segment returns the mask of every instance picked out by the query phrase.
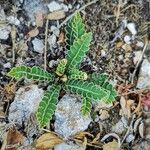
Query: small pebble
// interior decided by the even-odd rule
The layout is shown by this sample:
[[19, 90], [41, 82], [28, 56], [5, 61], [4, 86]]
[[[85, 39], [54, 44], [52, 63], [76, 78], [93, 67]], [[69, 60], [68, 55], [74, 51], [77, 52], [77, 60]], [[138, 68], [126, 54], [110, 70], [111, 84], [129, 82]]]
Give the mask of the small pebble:
[[134, 35], [138, 34], [137, 33], [137, 31], [134, 23], [128, 23], [127, 26], [128, 30]]
[[62, 6], [58, 3], [55, 1], [53, 1], [47, 5], [50, 12], [52, 12], [57, 11], [62, 9]]
[[131, 44], [131, 37], [128, 35], [127, 34], [124, 38], [125, 43], [130, 44]]
[[33, 47], [35, 52], [42, 53], [43, 53], [44, 47], [43, 40], [41, 40], [36, 38], [32, 41]]
[[128, 143], [132, 142], [135, 138], [135, 137], [133, 134], [129, 134], [126, 139], [127, 144]]
[[14, 16], [10, 16], [6, 18], [8, 19], [7, 20], [9, 23], [17, 26], [20, 25], [20, 21], [15, 17]]

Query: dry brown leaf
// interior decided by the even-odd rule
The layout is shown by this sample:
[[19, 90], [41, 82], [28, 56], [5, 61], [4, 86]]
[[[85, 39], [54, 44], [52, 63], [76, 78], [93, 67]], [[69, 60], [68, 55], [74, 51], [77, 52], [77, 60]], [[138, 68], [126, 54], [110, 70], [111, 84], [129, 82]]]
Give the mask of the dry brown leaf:
[[100, 135], [102, 134], [98, 133], [95, 138], [94, 138], [92, 142], [89, 143], [93, 143], [97, 144], [97, 141], [99, 143], [98, 139], [99, 140], [100, 139]]
[[46, 133], [42, 135], [37, 139], [36, 144], [36, 148], [39, 149], [51, 149], [57, 144], [59, 144], [63, 142], [63, 140], [55, 134], [51, 132], [47, 133]]
[[42, 27], [43, 25], [44, 19], [44, 15], [40, 12], [41, 13], [37, 13], [36, 18], [36, 26], [38, 27]]
[[28, 40], [30, 40], [30, 38], [37, 36], [39, 34], [39, 30], [36, 28], [34, 29], [29, 32], [28, 32], [27, 36], [28, 34]]
[[132, 47], [128, 44], [124, 44], [123, 46], [122, 44], [122, 48], [127, 52], [128, 52], [132, 51]]
[[124, 43], [121, 41], [116, 43], [116, 48], [121, 48]]
[[93, 139], [94, 136], [88, 132], [82, 132], [78, 133], [73, 137], [77, 139], [82, 139], [87, 136], [92, 137]]
[[61, 32], [59, 36], [58, 43], [64, 43], [65, 41], [65, 33], [63, 32]]
[[64, 11], [60, 10], [61, 11], [55, 11], [51, 13], [48, 14], [47, 17], [48, 20], [57, 20], [62, 19], [66, 16], [65, 15]]
[[118, 150], [118, 144], [114, 139], [113, 141], [103, 145], [103, 150]]
[[23, 138], [23, 136], [18, 130], [14, 128], [10, 128], [7, 135], [7, 142], [6, 149], [12, 150], [16, 150], [18, 145], [20, 144]]
[[121, 110], [120, 114], [125, 116], [129, 118], [131, 117], [131, 108], [133, 107], [134, 103], [134, 101], [132, 100], [126, 100], [125, 97], [122, 96], [120, 100], [120, 104], [122, 109]]

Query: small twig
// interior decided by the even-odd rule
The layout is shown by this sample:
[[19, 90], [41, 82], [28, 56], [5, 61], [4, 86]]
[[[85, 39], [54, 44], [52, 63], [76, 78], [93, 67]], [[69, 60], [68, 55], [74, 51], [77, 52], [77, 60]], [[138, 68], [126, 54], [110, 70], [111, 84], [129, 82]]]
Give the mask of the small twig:
[[98, 1], [100, 0], [94, 0], [86, 4], [77, 10], [72, 14], [65, 19], [58, 27], [59, 28], [60, 28], [70, 20], [76, 13], [81, 11], [87, 7], [97, 2]]
[[135, 75], [139, 66], [141, 63], [144, 55], [147, 48], [148, 43], [148, 39], [146, 39], [145, 44], [143, 49], [142, 54], [137, 63], [133, 73], [131, 77], [131, 84], [133, 84]]
[[133, 115], [129, 126], [127, 131], [121, 142], [121, 145], [119, 146], [121, 146], [130, 132], [132, 128], [133, 123], [135, 118], [135, 115]]
[[143, 92], [147, 90], [150, 90], [149, 88], [142, 88], [144, 89], [135, 90], [131, 91], [133, 90], [129, 90], [129, 92], [124, 93], [119, 95], [119, 96], [123, 96], [128, 95], [134, 93], [138, 94]]
[[49, 20], [47, 18], [46, 22], [45, 31], [45, 43], [44, 56], [44, 68], [46, 71], [47, 65], [47, 47], [48, 33], [48, 28]]
[[16, 42], [16, 30], [15, 26], [13, 26], [11, 31], [12, 45], [12, 59], [13, 65], [15, 62], [15, 56]]
[[108, 138], [111, 136], [115, 137], [118, 141], [118, 150], [120, 150], [121, 144], [119, 136], [115, 133], [108, 133], [110, 134], [106, 134], [101, 140], [101, 142], [103, 142]]

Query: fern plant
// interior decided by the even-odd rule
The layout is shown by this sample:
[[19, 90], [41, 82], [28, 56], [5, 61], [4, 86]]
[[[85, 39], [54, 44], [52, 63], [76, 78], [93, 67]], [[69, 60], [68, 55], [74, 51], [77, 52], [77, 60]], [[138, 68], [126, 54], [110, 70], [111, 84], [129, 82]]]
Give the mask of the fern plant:
[[92, 33], [85, 31], [85, 26], [79, 13], [77, 13], [68, 23], [66, 30], [66, 42], [67, 48], [66, 46], [68, 52], [65, 58], [59, 61], [58, 65], [54, 73], [50, 73], [36, 66], [32, 67], [22, 66], [17, 66], [11, 69], [7, 76], [13, 77], [13, 78], [17, 79], [25, 78], [40, 81], [46, 81], [52, 84], [50, 90], [45, 91], [44, 95], [41, 101], [37, 110], [36, 115], [40, 127], [44, 127], [52, 117], [55, 111], [58, 100], [59, 94], [62, 89], [69, 91], [73, 94], [77, 94], [81, 96], [82, 100], [81, 113], [84, 115], [89, 115], [91, 111], [92, 105], [92, 100], [102, 100], [108, 103], [112, 103], [117, 95], [116, 91], [113, 87], [108, 80], [108, 76], [106, 74], [94, 73], [88, 76], [87, 73], [79, 70], [80, 64], [82, 60], [88, 51], [89, 49], [90, 43], [92, 39]]

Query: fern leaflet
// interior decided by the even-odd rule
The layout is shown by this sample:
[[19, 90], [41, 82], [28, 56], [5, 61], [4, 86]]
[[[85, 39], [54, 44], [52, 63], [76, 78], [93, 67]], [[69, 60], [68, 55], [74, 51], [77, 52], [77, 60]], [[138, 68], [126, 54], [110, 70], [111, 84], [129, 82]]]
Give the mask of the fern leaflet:
[[90, 98], [83, 97], [85, 98], [82, 99], [81, 112], [84, 116], [89, 115], [90, 115], [91, 110], [92, 106], [92, 102]]
[[91, 82], [79, 80], [68, 80], [65, 85], [66, 90], [71, 91], [71, 93], [78, 94], [82, 96], [83, 97], [85, 97], [90, 98], [95, 100], [99, 100], [106, 97], [107, 95], [107, 91], [104, 89], [100, 87], [95, 85]]
[[36, 66], [31, 67], [33, 68], [25, 66], [21, 65], [22, 66], [17, 66], [11, 69], [9, 73], [8, 72], [8, 76], [13, 77], [16, 79], [26, 78], [25, 77], [28, 79], [38, 80], [43, 81], [47, 81], [45, 80], [50, 81], [54, 80], [53, 79], [53, 75], [49, 73], [41, 68]]
[[47, 123], [48, 121], [52, 119], [52, 115], [53, 115], [56, 108], [56, 105], [58, 100], [59, 94], [61, 87], [62, 86], [54, 85], [53, 85], [50, 90], [46, 91], [41, 102], [40, 102], [36, 115], [38, 121], [40, 125], [40, 127], [44, 127]]
[[72, 45], [73, 45], [74, 40], [81, 37], [85, 32], [85, 26], [83, 22], [82, 23], [82, 19], [80, 13], [76, 13], [75, 16], [72, 17], [72, 19], [70, 19], [66, 27], [66, 42], [68, 47]]
[[72, 69], [68, 72], [71, 74], [67, 77], [70, 79], [72, 79], [79, 80], [77, 79], [82, 80], [87, 80], [88, 76], [86, 72], [81, 71], [78, 69]]
[[93, 83], [97, 84], [97, 85], [102, 87], [108, 91], [109, 91], [110, 95], [109, 93], [109, 96], [105, 97], [105, 99], [103, 99], [105, 102], [110, 103], [114, 101], [116, 96], [117, 96], [117, 92], [114, 88], [111, 83], [109, 83], [108, 79], [108, 75], [103, 73], [104, 74], [97, 73], [93, 73], [90, 77], [90, 79]]
[[82, 38], [77, 39], [70, 48], [70, 50], [68, 52], [67, 56], [68, 64], [67, 64], [69, 68], [70, 69], [79, 67], [80, 64], [86, 53], [89, 49], [89, 47], [92, 37], [92, 33], [85, 33], [85, 34], [80, 37]]

